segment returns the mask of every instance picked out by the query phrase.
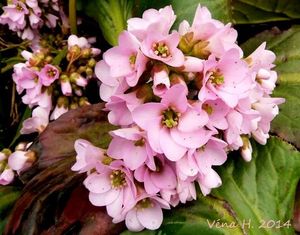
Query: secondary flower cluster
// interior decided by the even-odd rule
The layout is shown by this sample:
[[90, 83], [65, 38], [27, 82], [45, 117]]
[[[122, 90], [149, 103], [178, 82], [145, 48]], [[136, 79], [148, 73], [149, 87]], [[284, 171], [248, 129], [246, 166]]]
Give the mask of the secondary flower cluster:
[[17, 92], [23, 94], [22, 99], [23, 103], [27, 104], [30, 108], [34, 108], [32, 113], [32, 117], [23, 122], [22, 134], [26, 134], [38, 131], [41, 132], [47, 125], [49, 120], [54, 120], [70, 109], [89, 104], [87, 97], [85, 97], [85, 88], [90, 80], [94, 75], [94, 69], [96, 62], [95, 57], [100, 54], [100, 49], [92, 48], [87, 39], [83, 37], [79, 38], [75, 35], [71, 35], [66, 42], [60, 39], [56, 38], [49, 39], [45, 41], [41, 41], [41, 48], [33, 53], [23, 50], [22, 55], [26, 61], [25, 63], [19, 63], [14, 66], [13, 80], [16, 84]]
[[272, 70], [275, 54], [265, 48], [265, 43], [258, 47], [252, 54], [245, 58], [241, 49], [236, 43], [237, 33], [230, 24], [226, 25], [212, 18], [208, 9], [199, 5], [192, 24], [184, 20], [180, 25], [178, 31], [170, 31], [176, 17], [170, 6], [157, 10], [151, 9], [144, 12], [142, 18], [133, 18], [128, 20], [128, 30], [120, 34], [119, 45], [104, 53], [103, 60], [97, 63], [95, 73], [101, 81], [100, 96], [106, 103], [109, 122], [121, 128], [111, 132], [113, 138], [107, 150], [94, 147], [91, 143], [83, 140], [76, 141], [77, 161], [72, 170], [82, 172], [88, 172], [84, 184], [90, 192], [89, 197], [91, 203], [97, 206], [106, 206], [108, 213], [116, 224], [124, 219], [129, 230], [139, 231], [144, 228], [157, 229], [162, 223], [162, 210], [196, 198], [195, 183], [198, 183], [203, 194], [208, 195], [212, 188], [220, 187], [222, 180], [213, 167], [222, 165], [226, 161], [228, 151], [239, 150], [246, 161], [250, 161], [252, 150], [249, 138], [252, 137], [261, 144], [265, 144], [269, 136], [270, 122], [278, 113], [278, 104], [283, 103], [283, 99], [270, 97], [278, 75]]
[[35, 0], [25, 0], [21, 1], [15, 0], [9, 0], [8, 5], [3, 7], [4, 12], [0, 17], [0, 24], [7, 24], [10, 30], [17, 32], [18, 36], [23, 39], [27, 39], [32, 40], [39, 35], [39, 30], [45, 25], [49, 28], [55, 28], [60, 15], [64, 16], [64, 13], [60, 10], [58, 0], [45, 0], [41, 1]]
[[14, 180], [15, 172], [18, 174], [23, 171], [30, 167], [32, 163], [36, 160], [36, 153], [30, 150], [26, 151], [27, 147], [32, 144], [31, 143], [25, 144], [26, 143], [21, 143], [16, 146], [15, 152], [12, 152], [8, 149], [3, 149], [0, 153], [0, 185], [5, 185], [9, 184]]

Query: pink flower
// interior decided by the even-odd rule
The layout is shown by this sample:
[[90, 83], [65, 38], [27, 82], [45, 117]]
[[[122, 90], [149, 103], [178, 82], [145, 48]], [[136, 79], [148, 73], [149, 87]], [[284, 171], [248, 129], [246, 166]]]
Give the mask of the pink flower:
[[24, 29], [25, 25], [26, 27], [25, 14], [26, 16], [29, 12], [25, 4], [21, 1], [14, 1], [14, 2], [8, 5], [3, 7], [4, 12], [0, 17], [0, 23], [2, 24], [6, 24], [9, 26], [10, 30], [16, 31], [20, 29]]
[[38, 132], [40, 133], [45, 129], [49, 122], [49, 109], [43, 108], [38, 106], [38, 107], [35, 108], [32, 113], [32, 117], [27, 119], [23, 122], [23, 126], [20, 132], [22, 133], [20, 134], [29, 134], [34, 132]]
[[208, 122], [208, 117], [205, 111], [200, 113], [192, 107], [188, 105], [186, 94], [185, 86], [178, 84], [173, 86], [164, 94], [160, 103], [148, 103], [138, 106], [132, 113], [133, 120], [136, 124], [146, 131], [149, 142], [153, 150], [158, 153], [164, 153], [169, 160], [173, 161], [177, 161], [186, 153], [189, 148], [198, 148], [205, 144], [213, 133], [214, 132], [206, 130], [202, 127]]
[[15, 171], [17, 171], [18, 174], [23, 171], [29, 168], [36, 159], [35, 158], [35, 153], [32, 151], [21, 151], [17, 150], [10, 155], [8, 159], [8, 164], [11, 169]]
[[179, 32], [182, 36], [188, 33], [193, 33], [193, 42], [200, 42], [202, 46], [198, 48], [198, 54], [204, 57], [207, 57], [211, 54], [219, 58], [227, 51], [231, 49], [237, 49], [239, 54], [239, 58], [241, 58], [243, 54], [242, 50], [236, 43], [237, 35], [237, 31], [232, 28], [230, 24], [225, 25], [221, 22], [217, 20], [211, 18], [211, 14], [206, 7], [201, 7], [199, 3], [196, 11], [192, 26], [185, 20], [180, 24], [179, 28]]
[[103, 57], [105, 61], [110, 67], [110, 75], [113, 77], [125, 77], [127, 84], [132, 87], [136, 85], [140, 77], [144, 71], [146, 66], [147, 58], [141, 53], [140, 49], [140, 42], [131, 34], [125, 31], [119, 35], [119, 45], [110, 49], [104, 53]]
[[188, 179], [184, 181], [178, 178], [177, 189], [178, 196], [181, 203], [185, 203], [188, 201], [196, 200], [196, 195], [197, 197], [196, 190], [194, 182], [191, 181], [191, 179]]
[[142, 18], [132, 18], [127, 21], [128, 25], [128, 31], [134, 35], [140, 40], [143, 40], [146, 36], [149, 30], [149, 28], [153, 28], [157, 30], [155, 31], [164, 35], [167, 35], [172, 26], [175, 21], [176, 17], [173, 11], [172, 6], [167, 6], [158, 10], [154, 9], [152, 9], [146, 10], [143, 14]]
[[72, 94], [72, 88], [71, 84], [69, 80], [61, 80], [60, 85], [61, 83], [61, 89], [62, 93], [66, 96], [71, 96]]
[[227, 159], [227, 155], [224, 148], [228, 145], [225, 142], [219, 139], [212, 137], [205, 145], [200, 148], [191, 150], [182, 158], [176, 162], [176, 166], [179, 177], [182, 180], [186, 180], [190, 177], [193, 177], [199, 174], [207, 174], [212, 168], [212, 166], [219, 166], [223, 164]]
[[110, 74], [110, 68], [103, 59], [96, 64], [95, 69], [95, 73], [97, 77], [102, 83], [100, 86], [100, 96], [103, 101], [108, 101], [112, 95], [121, 94], [129, 88], [129, 87], [126, 81], [120, 77], [112, 77]]
[[136, 194], [136, 190], [132, 176], [132, 172], [125, 167], [121, 161], [115, 160], [108, 165], [100, 171], [92, 173], [85, 179], [84, 184], [86, 188], [90, 191], [89, 195], [89, 199], [92, 204], [96, 206], [106, 206], [107, 212], [111, 217], [115, 217], [119, 216], [122, 211], [126, 206], [126, 204], [130, 204], [134, 202]]
[[135, 179], [140, 182], [143, 182], [145, 190], [148, 194], [153, 195], [157, 193], [161, 190], [171, 190], [176, 188], [176, 186], [177, 182], [175, 173], [171, 167], [171, 163], [166, 161], [163, 156], [156, 156], [155, 158], [154, 156], [155, 162], [155, 169], [150, 169], [146, 166], [144, 165], [135, 170], [134, 175]]
[[42, 68], [42, 69], [39, 74], [39, 78], [41, 79], [41, 83], [45, 86], [50, 86], [53, 82], [59, 78], [59, 71], [55, 66], [48, 64]]
[[56, 106], [52, 112], [50, 116], [50, 120], [55, 120], [57, 119], [62, 115], [67, 112], [68, 112], [69, 109], [67, 108], [63, 105], [56, 105]]
[[248, 66], [244, 61], [239, 59], [239, 54], [237, 50], [232, 49], [224, 54], [218, 62], [214, 56], [210, 56], [208, 60], [204, 64], [204, 70], [203, 87], [200, 89], [198, 97], [203, 102], [207, 100], [214, 100], [218, 98], [222, 99], [228, 106], [232, 108], [236, 106], [239, 100], [247, 95], [250, 89], [253, 87], [251, 78], [248, 73]]
[[278, 115], [279, 111], [278, 105], [284, 103], [286, 99], [280, 98], [262, 97], [259, 101], [253, 104], [252, 105], [255, 110], [259, 112], [261, 116], [261, 120], [258, 123], [258, 128], [252, 132], [252, 136], [254, 137], [256, 141], [263, 145], [266, 144], [266, 141], [269, 136], [268, 133], [270, 129], [270, 125], [272, 120]]
[[212, 169], [210, 169], [206, 174], [202, 174], [200, 173], [196, 179], [204, 196], [205, 196], [211, 192], [211, 189], [221, 186], [222, 182], [222, 181], [219, 175]]
[[12, 76], [14, 81], [16, 84], [17, 91], [20, 95], [24, 90], [28, 89], [32, 89], [36, 87], [39, 82], [37, 72], [27, 67], [27, 65], [23, 63], [19, 63], [14, 65], [14, 72]]
[[76, 157], [76, 163], [70, 168], [74, 171], [79, 171], [79, 173], [88, 172], [95, 168], [99, 164], [104, 164], [101, 162], [105, 162], [111, 160], [105, 155], [105, 151], [103, 149], [96, 147], [88, 141], [86, 140], [81, 139], [77, 139], [75, 142], [74, 147], [77, 154]]
[[112, 156], [116, 159], [123, 159], [126, 166], [131, 170], [135, 170], [141, 166], [145, 163], [147, 166], [153, 170], [155, 170], [155, 165], [153, 156], [155, 155], [149, 144], [145, 133], [138, 129], [138, 127], [134, 126], [135, 127], [119, 129], [109, 133], [113, 136], [113, 138], [108, 148], [107, 153]]
[[128, 211], [126, 215], [125, 220], [126, 225], [129, 230], [137, 232], [142, 230], [145, 228], [150, 230], [154, 230], [159, 228], [163, 220], [163, 216], [162, 209], [170, 209], [169, 204], [164, 200], [156, 196], [141, 195], [138, 199], [135, 207]]
[[14, 173], [12, 169], [8, 168], [7, 168], [3, 170], [0, 175], [0, 185], [7, 185], [11, 183], [13, 181], [14, 177]]
[[157, 96], [161, 97], [170, 87], [171, 85], [169, 77], [169, 72], [167, 67], [163, 65], [154, 65], [151, 72], [152, 73], [153, 85], [153, 93]]
[[89, 43], [85, 37], [78, 37], [75, 35], [70, 35], [68, 39], [68, 48], [72, 48], [71, 47], [76, 45], [83, 49], [84, 48], [90, 48], [90, 44]]
[[177, 48], [178, 45], [180, 40], [180, 36], [177, 32], [173, 32], [172, 34], [166, 36], [158, 33], [149, 31], [144, 41], [142, 42], [141, 47], [142, 52], [148, 57], [156, 60], [161, 61], [168, 65], [175, 67], [179, 67], [183, 65], [184, 63], [184, 56], [182, 52], [182, 51]]
[[108, 119], [111, 124], [123, 126], [127, 126], [133, 123], [132, 116], [131, 112], [143, 102], [143, 101], [137, 98], [136, 96], [136, 92], [126, 94], [114, 95], [110, 97], [110, 101], [106, 104], [106, 109], [110, 111], [108, 115]]
[[214, 127], [218, 129], [224, 130], [228, 128], [228, 123], [225, 117], [227, 117], [226, 116], [230, 110], [230, 108], [219, 98], [215, 100], [209, 100], [205, 101], [202, 105], [202, 109], [206, 111], [209, 117], [209, 120], [207, 126], [209, 126], [212, 128]]

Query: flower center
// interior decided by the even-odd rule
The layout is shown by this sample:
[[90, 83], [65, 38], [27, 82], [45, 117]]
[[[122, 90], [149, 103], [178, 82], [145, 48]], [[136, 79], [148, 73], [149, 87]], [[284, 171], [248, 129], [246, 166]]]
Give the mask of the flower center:
[[57, 71], [51, 68], [52, 69], [47, 70], [47, 76], [50, 77], [55, 77], [55, 76], [57, 73]]
[[140, 139], [134, 142], [134, 144], [137, 148], [138, 146], [141, 147], [145, 145], [145, 139], [143, 138]]
[[149, 198], [144, 198], [146, 199], [143, 199], [137, 203], [136, 207], [139, 209], [147, 209], [145, 208], [153, 207], [153, 204]]
[[213, 113], [213, 109], [212, 106], [211, 106], [208, 104], [203, 104], [202, 107], [202, 109], [206, 111], [208, 115], [211, 115]]
[[136, 56], [137, 58], [136, 54], [132, 54], [129, 58], [129, 62], [131, 67], [134, 67], [136, 62]]
[[111, 182], [112, 188], [121, 188], [127, 184], [126, 181], [125, 177], [125, 173], [120, 170], [114, 170], [110, 175]]
[[178, 113], [171, 108], [169, 108], [163, 112], [162, 124], [168, 128], [172, 128], [177, 126], [178, 124], [179, 117], [179, 113]]
[[164, 58], [168, 57], [170, 54], [169, 48], [168, 47], [165, 43], [161, 42], [157, 43], [154, 43], [152, 47], [153, 50], [156, 55], [161, 57]]
[[210, 82], [214, 85], [222, 85], [224, 82], [224, 77], [220, 72], [219, 70], [215, 70], [217, 71], [213, 71], [213, 72], [210, 76], [209, 78]]
[[23, 10], [23, 7], [19, 4], [16, 5], [16, 10], [20, 12], [24, 11]]
[[110, 164], [113, 160], [114, 159], [105, 154], [103, 160], [102, 158], [102, 163], [105, 165], [110, 165]]

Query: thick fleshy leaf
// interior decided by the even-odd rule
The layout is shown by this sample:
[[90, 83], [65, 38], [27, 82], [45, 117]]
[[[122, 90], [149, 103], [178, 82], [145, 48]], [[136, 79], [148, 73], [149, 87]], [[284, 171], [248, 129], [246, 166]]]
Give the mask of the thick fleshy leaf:
[[141, 16], [143, 11], [150, 8], [154, 8], [158, 9], [171, 4], [177, 17], [174, 28], [177, 28], [180, 22], [187, 19], [191, 24], [196, 10], [199, 3], [203, 6], [206, 6], [212, 13], [213, 18], [219, 19], [223, 22], [232, 22], [236, 24], [248, 24], [287, 20], [300, 18], [300, 11], [298, 5], [299, 4], [297, 0], [292, 0], [288, 1], [284, 0], [255, 0], [257, 1], [249, 0], [236, 0], [232, 1], [222, 0], [191, 0], [187, 3], [181, 0], [171, 0], [153, 1], [144, 0], [136, 2], [140, 3], [136, 5], [137, 11]]
[[[222, 186], [212, 191], [212, 196], [208, 196], [204, 197], [199, 195], [197, 201], [191, 202], [179, 208], [172, 209], [172, 212], [164, 212], [164, 220], [162, 225], [157, 231], [144, 231], [138, 234], [157, 234], [175, 235], [183, 234], [187, 235], [198, 234], [223, 234], [240, 235], [244, 234], [251, 235], [263, 234], [268, 235], [277, 235], [294, 234], [294, 230], [291, 226], [292, 222], [294, 198], [297, 184], [300, 178], [300, 153], [292, 146], [276, 137], [271, 137], [266, 146], [262, 146], [253, 142], [253, 158], [251, 162], [246, 162], [237, 154], [231, 154], [228, 161], [224, 166], [217, 168], [223, 182]], [[121, 235], [134, 234], [127, 231]], [[224, 226], [219, 226], [222, 222]]]

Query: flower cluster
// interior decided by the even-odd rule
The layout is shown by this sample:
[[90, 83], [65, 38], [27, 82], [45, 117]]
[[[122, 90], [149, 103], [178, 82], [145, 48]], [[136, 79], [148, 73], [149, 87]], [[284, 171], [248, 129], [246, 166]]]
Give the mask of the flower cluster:
[[21, 172], [29, 168], [36, 159], [36, 154], [35, 152], [30, 150], [25, 150], [32, 144], [30, 143], [26, 144], [24, 143], [20, 143], [20, 144], [16, 146], [15, 152], [12, 152], [8, 149], [3, 149], [0, 153], [0, 185], [5, 185], [9, 184], [14, 180], [15, 172], [19, 175]]
[[111, 132], [112, 140], [107, 151], [95, 147], [85, 140], [77, 140], [75, 147], [77, 154], [77, 163], [72, 167], [73, 171], [88, 172], [84, 184], [90, 192], [89, 197], [92, 204], [98, 206], [106, 206], [108, 214], [113, 218], [113, 222], [125, 221], [130, 230], [139, 231], [144, 228], [157, 229], [162, 223], [162, 210], [196, 198], [195, 183], [199, 184], [201, 190], [204, 195], [210, 194], [211, 189], [221, 186], [222, 180], [213, 167], [222, 165], [226, 160], [228, 151], [239, 150], [246, 161], [250, 161], [252, 150], [249, 138], [252, 137], [261, 144], [265, 144], [269, 136], [270, 122], [278, 113], [278, 105], [285, 101], [281, 98], [274, 98], [270, 96], [275, 86], [277, 75], [272, 69], [275, 56], [271, 51], [265, 49], [265, 43], [258, 47], [252, 54], [245, 58], [242, 49], [236, 44], [237, 32], [228, 24], [224, 24], [212, 18], [207, 8], [199, 5], [192, 24], [184, 20], [180, 25], [178, 31], [170, 31], [176, 17], [170, 6], [157, 10], [151, 9], [144, 12], [142, 18], [133, 18], [128, 20], [128, 30], [121, 33], [119, 39], [119, 45], [110, 49], [103, 54], [103, 60], [97, 63], [95, 73], [101, 81], [100, 96], [106, 103], [109, 122], [121, 128]]
[[92, 48], [87, 39], [83, 37], [79, 38], [75, 35], [71, 35], [66, 42], [60, 38], [51, 37], [41, 42], [41, 47], [33, 53], [23, 50], [22, 55], [26, 61], [25, 63], [19, 63], [14, 66], [13, 80], [16, 84], [16, 89], [19, 94], [23, 94], [22, 99], [23, 103], [27, 104], [30, 108], [34, 108], [32, 113], [32, 117], [23, 122], [22, 134], [26, 134], [38, 131], [41, 132], [48, 124], [50, 115], [50, 120], [54, 120], [70, 109], [89, 104], [88, 100], [84, 93], [89, 80], [94, 76], [94, 69], [96, 62], [95, 57], [100, 54], [100, 49]]
[[49, 28], [55, 28], [60, 15], [64, 15], [64, 13], [60, 10], [58, 0], [45, 0], [41, 1], [33, 0], [9, 0], [8, 5], [3, 7], [4, 12], [0, 17], [0, 24], [7, 24], [10, 30], [17, 32], [18, 36], [24, 39], [32, 40], [39, 35], [38, 31], [45, 25]]

